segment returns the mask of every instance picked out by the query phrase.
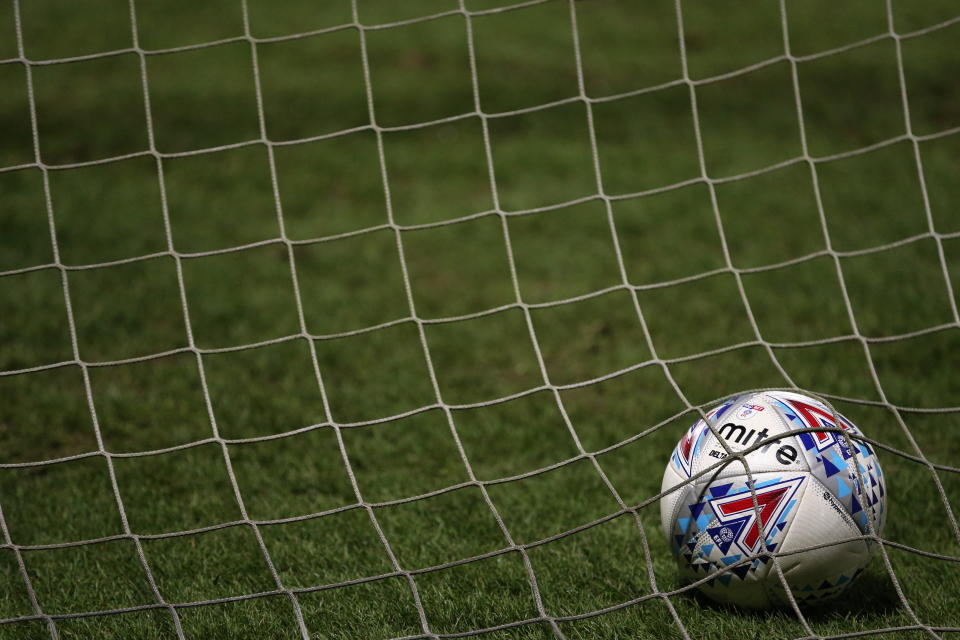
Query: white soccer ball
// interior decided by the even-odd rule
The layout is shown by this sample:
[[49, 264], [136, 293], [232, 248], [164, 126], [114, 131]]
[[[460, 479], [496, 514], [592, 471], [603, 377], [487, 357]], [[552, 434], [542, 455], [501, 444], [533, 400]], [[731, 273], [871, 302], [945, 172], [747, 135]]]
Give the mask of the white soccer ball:
[[[661, 498], [661, 523], [686, 583], [709, 578], [698, 588], [715, 601], [751, 608], [788, 604], [787, 596], [770, 554], [775, 552], [793, 597], [800, 603], [822, 601], [844, 592], [869, 563], [875, 543], [858, 537], [868, 534], [881, 534], [887, 512], [885, 482], [875, 452], [867, 444], [831, 431], [791, 433], [803, 429], [838, 428], [853, 434], [862, 434], [853, 423], [839, 413], [836, 424], [833, 411], [816, 399], [802, 394], [776, 391], [735, 397], [706, 413], [720, 439], [701, 418], [692, 425], [676, 447], [664, 473], [662, 491], [679, 488]], [[727, 455], [724, 443], [735, 454], [761, 442], [767, 443], [746, 455], [756, 497], [755, 505], [743, 463], [735, 459], [720, 463]], [[691, 477], [714, 465], [715, 469], [690, 482]], [[795, 553], [791, 552], [826, 543], [831, 545]]]

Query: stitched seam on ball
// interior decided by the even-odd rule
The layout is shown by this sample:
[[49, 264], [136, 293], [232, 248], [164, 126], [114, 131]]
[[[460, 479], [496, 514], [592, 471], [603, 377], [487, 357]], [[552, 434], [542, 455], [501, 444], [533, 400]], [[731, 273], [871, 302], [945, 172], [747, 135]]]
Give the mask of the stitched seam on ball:
[[[834, 495], [832, 491], [811, 472], [807, 472], [810, 480], [810, 486], [804, 488], [803, 493], [798, 500], [798, 505], [797, 512], [788, 522], [783, 533], [783, 540], [786, 540], [793, 523], [799, 512], [800, 501], [811, 487], [819, 492], [824, 491]], [[848, 529], [851, 533], [850, 537], [854, 537], [862, 535], [852, 517], [842, 507], [839, 511], [842, 521], [847, 525]], [[765, 584], [765, 590], [770, 603], [772, 604], [780, 601], [777, 594], [772, 591], [772, 584]], [[872, 556], [873, 550], [866, 540], [860, 540], [866, 548], [868, 556]], [[775, 584], [782, 586], [778, 576]], [[814, 484], [818, 486], [813, 487]]]

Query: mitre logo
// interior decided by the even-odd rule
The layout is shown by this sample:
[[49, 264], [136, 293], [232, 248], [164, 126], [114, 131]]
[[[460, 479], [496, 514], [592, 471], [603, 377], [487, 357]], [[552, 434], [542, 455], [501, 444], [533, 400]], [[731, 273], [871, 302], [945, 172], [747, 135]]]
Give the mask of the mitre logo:
[[802, 476], [793, 479], [769, 481], [756, 488], [756, 505], [749, 491], [709, 499], [710, 506], [720, 524], [706, 529], [720, 550], [725, 556], [734, 543], [745, 554], [752, 554], [760, 551], [760, 543], [787, 514], [794, 504], [793, 498], [804, 479]]

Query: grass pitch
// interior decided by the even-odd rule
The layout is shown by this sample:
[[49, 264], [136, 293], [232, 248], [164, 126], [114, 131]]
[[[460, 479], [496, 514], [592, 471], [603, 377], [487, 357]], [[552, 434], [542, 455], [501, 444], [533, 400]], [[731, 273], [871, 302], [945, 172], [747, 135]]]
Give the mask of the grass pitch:
[[[361, 40], [355, 27], [256, 44], [265, 132], [274, 152], [260, 142], [257, 91], [240, 2], [137, 4], [138, 45], [149, 52], [226, 39], [223, 44], [144, 57], [151, 117], [147, 124], [139, 56], [135, 52], [31, 67], [39, 155], [48, 177], [36, 165], [25, 66], [18, 61], [0, 63], [0, 167], [0, 193], [0, 371], [30, 370], [0, 377], [0, 503], [9, 543], [0, 548], [0, 638], [50, 638], [49, 614], [60, 638], [176, 638], [172, 603], [185, 638], [299, 638], [294, 601], [312, 638], [392, 638], [425, 633], [409, 586], [385, 551], [371, 513], [400, 568], [413, 574], [430, 633], [449, 635], [550, 616], [567, 638], [796, 638], [910, 626], [960, 628], [958, 564], [893, 547], [886, 550], [908, 608], [879, 558], [846, 599], [805, 613], [808, 629], [790, 612], [745, 613], [716, 607], [686, 592], [583, 618], [579, 616], [679, 586], [654, 503], [603, 523], [528, 549], [545, 614], [538, 612], [522, 555], [513, 548], [575, 529], [655, 497], [670, 450], [693, 417], [655, 361], [663, 359], [687, 401], [697, 406], [745, 389], [791, 385], [826, 394], [873, 439], [944, 466], [960, 461], [958, 413], [927, 410], [960, 406], [960, 334], [952, 292], [960, 291], [960, 155], [956, 23], [901, 41], [909, 115], [904, 118], [896, 43], [890, 37], [821, 57], [817, 54], [889, 32], [884, 3], [787, 2], [790, 48], [796, 57], [805, 137], [818, 188], [804, 153], [777, 3], [683, 3], [686, 62], [693, 81], [707, 183], [701, 171], [690, 91], [683, 78], [674, 5], [594, 0], [574, 3], [584, 91], [595, 103], [581, 102], [569, 3], [551, 2], [471, 18], [481, 122], [475, 102], [465, 16], [461, 13], [364, 32], [373, 108], [383, 141], [371, 130]], [[960, 498], [958, 475], [881, 452], [891, 497], [886, 539], [924, 552], [960, 557], [955, 521]], [[38, 61], [129, 49], [133, 43], [127, 3], [105, 0], [78, 6], [45, 0], [20, 3], [23, 54]], [[352, 22], [350, 3], [249, 2], [249, 33], [268, 39]], [[457, 9], [456, 1], [361, 2], [360, 23], [379, 25]], [[951, 2], [897, 3], [891, 9], [897, 33], [915, 32], [957, 17]], [[19, 57], [13, 5], [0, 6], [0, 61]], [[480, 636], [498, 640], [554, 638], [549, 622], [538, 621]], [[73, 344], [61, 273], [53, 264], [46, 190], [69, 293]], [[817, 192], [856, 322], [852, 327], [818, 210]], [[437, 386], [435, 390], [409, 301], [421, 320]], [[410, 284], [409, 300], [387, 205], [400, 236]], [[467, 10], [489, 10], [506, 2], [467, 0]], [[465, 464], [436, 391], [447, 406], [469, 467]], [[591, 135], [610, 214], [600, 198]], [[595, 455], [614, 493], [579, 448]], [[425, 569], [478, 556], [484, 558], [432, 572]], [[186, 316], [172, 246], [180, 257]], [[130, 609], [113, 615], [80, 617], [69, 614]], [[930, 637], [917, 629], [882, 637]], [[31, 603], [19, 561], [37, 598]]]

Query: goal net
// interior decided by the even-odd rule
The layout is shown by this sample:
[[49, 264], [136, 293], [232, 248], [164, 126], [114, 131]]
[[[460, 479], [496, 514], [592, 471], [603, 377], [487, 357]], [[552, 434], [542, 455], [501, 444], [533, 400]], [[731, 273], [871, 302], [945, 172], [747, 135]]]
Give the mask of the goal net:
[[[0, 638], [315, 638], [940, 637], [960, 631], [960, 472], [958, 275], [960, 271], [960, 92], [956, 79], [960, 14], [952, 3], [627, 0], [468, 0], [164, 3], [103, 0], [82, 4], [9, 0], [0, 14]], [[726, 397], [761, 389], [806, 390], [855, 420], [883, 460], [891, 501], [886, 530], [869, 534], [878, 556], [844, 598], [820, 608], [791, 605], [759, 616], [710, 604], [680, 579], [659, 528], [660, 479], [673, 447], [689, 425]]]

